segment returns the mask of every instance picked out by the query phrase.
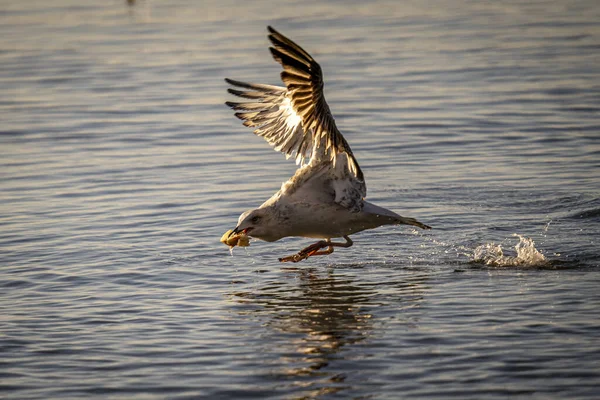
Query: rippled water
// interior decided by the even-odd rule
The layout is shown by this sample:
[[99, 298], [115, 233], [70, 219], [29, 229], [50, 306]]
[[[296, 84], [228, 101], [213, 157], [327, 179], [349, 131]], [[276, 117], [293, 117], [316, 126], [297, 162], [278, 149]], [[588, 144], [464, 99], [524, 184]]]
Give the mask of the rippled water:
[[[121, 1], [94, 2], [58, 1], [0, 3], [0, 308], [0, 396], [7, 399], [92, 398], [148, 399], [219, 398], [326, 398], [593, 399], [600, 394], [600, 250], [600, 9], [594, 1], [418, 2], [269, 2]], [[241, 125], [226, 107], [226, 77], [277, 84], [279, 66], [269, 58], [265, 27], [270, 23], [311, 51], [324, 69], [328, 102], [366, 175], [370, 200], [434, 227], [428, 232], [392, 226], [354, 235], [355, 246], [290, 267], [276, 261], [311, 243], [305, 239], [287, 239], [273, 243], [255, 242], [231, 256], [218, 237], [234, 225], [240, 212], [261, 204], [296, 168]]]

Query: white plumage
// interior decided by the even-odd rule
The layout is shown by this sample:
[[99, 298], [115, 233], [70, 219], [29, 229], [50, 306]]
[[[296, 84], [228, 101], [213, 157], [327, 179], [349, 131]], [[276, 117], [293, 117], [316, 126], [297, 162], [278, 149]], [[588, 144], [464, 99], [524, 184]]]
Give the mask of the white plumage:
[[[287, 158], [294, 157], [299, 168], [291, 179], [282, 185], [281, 189], [257, 209], [248, 211], [242, 214], [233, 232], [243, 232], [253, 237], [268, 241], [274, 241], [286, 236], [298, 236], [324, 239], [302, 250], [298, 253], [279, 260], [296, 262], [314, 255], [331, 254], [334, 246], [347, 247], [353, 245], [348, 235], [367, 229], [389, 224], [409, 224], [425, 229], [430, 228], [412, 218], [406, 218], [366, 201], [366, 186], [363, 173], [347, 142], [338, 129], [324, 97], [322, 72], [318, 63], [302, 48], [269, 26], [269, 40], [273, 45], [270, 49], [274, 59], [283, 66], [281, 77], [286, 87], [249, 83], [226, 79], [234, 88], [229, 89], [230, 93], [247, 100], [243, 102], [226, 102], [246, 126], [254, 128], [254, 133], [264, 138], [275, 150], [283, 152]], [[333, 237], [345, 237], [346, 243], [330, 242]]]

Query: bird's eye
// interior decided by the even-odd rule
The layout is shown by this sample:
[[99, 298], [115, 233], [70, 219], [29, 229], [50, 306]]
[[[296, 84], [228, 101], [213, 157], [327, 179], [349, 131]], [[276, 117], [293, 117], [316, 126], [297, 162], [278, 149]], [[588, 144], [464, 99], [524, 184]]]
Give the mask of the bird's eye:
[[255, 216], [251, 219], [251, 223], [255, 224], [259, 222], [260, 218], [259, 216]]

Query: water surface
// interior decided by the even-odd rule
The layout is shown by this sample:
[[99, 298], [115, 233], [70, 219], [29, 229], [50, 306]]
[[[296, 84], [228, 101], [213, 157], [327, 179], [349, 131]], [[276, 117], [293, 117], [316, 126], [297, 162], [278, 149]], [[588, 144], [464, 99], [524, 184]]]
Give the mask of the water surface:
[[[85, 2], [59, 0], [48, 2], [3, 2], [0, 6], [0, 308], [0, 392], [7, 399], [111, 398], [122, 399], [248, 398], [593, 399], [600, 393], [600, 284], [598, 243], [600, 236], [600, 10], [594, 1], [442, 2], [438, 3], [354, 2], [201, 2], [189, 1]], [[270, 24], [302, 44], [323, 66], [329, 106], [366, 174], [369, 200], [434, 227], [425, 233], [408, 227], [387, 227], [354, 235], [355, 246], [293, 266], [279, 264], [276, 258], [294, 253], [311, 241], [291, 238], [273, 243], [256, 242], [231, 254], [217, 239], [235, 224], [240, 213], [264, 202], [296, 168], [240, 124], [223, 104], [228, 99], [224, 77], [277, 84], [279, 66], [269, 58], [266, 26]]]

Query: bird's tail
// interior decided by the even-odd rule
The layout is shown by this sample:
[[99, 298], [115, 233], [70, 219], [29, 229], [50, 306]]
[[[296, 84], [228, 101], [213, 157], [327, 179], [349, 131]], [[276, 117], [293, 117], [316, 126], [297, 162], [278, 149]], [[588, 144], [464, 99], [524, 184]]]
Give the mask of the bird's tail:
[[398, 216], [396, 220], [398, 225], [399, 224], [404, 224], [409, 225], [416, 226], [422, 229], [431, 229], [431, 227], [420, 222], [414, 218]]
[[[432, 228], [418, 221], [414, 218], [407, 217], [403, 217], [396, 213], [392, 211], [376, 205], [365, 200], [363, 208], [363, 212], [376, 216], [376, 217], [380, 222], [377, 226], [384, 224], [404, 224], [409, 225], [416, 226], [422, 229], [430, 229]], [[380, 217], [385, 217], [385, 222], [381, 223]]]

